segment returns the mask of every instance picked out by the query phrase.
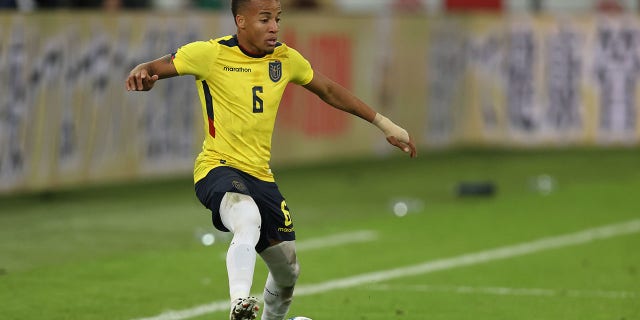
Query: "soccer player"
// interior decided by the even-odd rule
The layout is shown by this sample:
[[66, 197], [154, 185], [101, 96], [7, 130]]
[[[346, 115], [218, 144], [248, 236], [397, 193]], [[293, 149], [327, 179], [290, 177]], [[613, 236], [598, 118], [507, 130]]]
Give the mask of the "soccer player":
[[234, 233], [226, 258], [231, 303], [230, 320], [255, 319], [259, 310], [257, 298], [249, 296], [257, 253], [270, 269], [263, 296], [264, 304], [262, 320], [282, 320], [288, 312], [299, 270], [295, 249], [295, 234], [289, 209], [275, 182], [269, 166], [272, 134], [278, 107], [287, 83], [291, 82], [303, 86], [332, 106], [371, 122], [384, 133], [388, 142], [415, 158], [416, 149], [407, 131], [376, 112], [343, 87], [313, 69], [308, 61], [295, 50], [278, 41], [281, 6], [279, 0], [231, 0], [231, 8], [237, 28], [237, 34], [206, 41], [200, 41], [186, 44], [174, 53], [136, 66], [126, 80], [126, 89], [130, 91], [146, 91], [151, 89], [157, 80], [182, 75], [194, 75], [202, 107], [205, 132], [203, 147], [195, 162], [194, 175], [196, 195], [205, 207], [211, 210], [213, 223], [217, 229]]

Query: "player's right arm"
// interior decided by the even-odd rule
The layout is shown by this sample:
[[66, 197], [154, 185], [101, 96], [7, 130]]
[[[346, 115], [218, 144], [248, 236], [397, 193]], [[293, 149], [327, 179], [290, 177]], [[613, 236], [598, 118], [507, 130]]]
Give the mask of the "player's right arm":
[[155, 60], [140, 64], [132, 69], [126, 80], [126, 89], [129, 91], [147, 91], [153, 88], [154, 85], [157, 80], [177, 76], [179, 75], [172, 60], [172, 55], [169, 54]]

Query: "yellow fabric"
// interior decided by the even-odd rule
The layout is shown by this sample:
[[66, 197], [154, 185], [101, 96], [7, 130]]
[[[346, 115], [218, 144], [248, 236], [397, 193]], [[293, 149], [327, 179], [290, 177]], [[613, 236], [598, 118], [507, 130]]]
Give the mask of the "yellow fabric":
[[203, 147], [195, 162], [194, 171], [194, 182], [200, 181], [213, 168], [224, 165], [236, 168], [265, 181], [275, 181], [269, 167], [272, 134], [280, 101], [288, 82], [304, 85], [309, 83], [313, 77], [313, 71], [308, 61], [295, 50], [279, 43], [272, 54], [257, 58], [249, 56], [241, 51], [234, 36], [228, 36], [204, 42], [193, 42], [182, 47], [175, 53], [173, 62], [180, 75], [194, 75], [201, 103], [204, 123], [204, 138]]

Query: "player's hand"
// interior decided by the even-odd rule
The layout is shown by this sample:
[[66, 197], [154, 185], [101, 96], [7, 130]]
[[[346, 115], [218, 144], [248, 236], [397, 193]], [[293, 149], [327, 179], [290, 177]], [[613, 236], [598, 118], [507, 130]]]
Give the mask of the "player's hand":
[[393, 136], [387, 136], [387, 140], [390, 144], [395, 146], [399, 148], [404, 152], [409, 154], [411, 158], [415, 158], [417, 155], [417, 151], [413, 142], [411, 138], [410, 138], [405, 142], [401, 141], [397, 138]]
[[126, 89], [129, 91], [147, 91], [153, 88], [154, 84], [159, 79], [159, 75], [149, 75], [147, 69], [143, 68], [134, 68], [130, 73], [126, 81]]
[[407, 131], [379, 113], [377, 113], [372, 123], [378, 127], [385, 135], [388, 142], [393, 145], [399, 148], [403, 151], [410, 154], [411, 157], [413, 158], [417, 156], [417, 152], [413, 141]]

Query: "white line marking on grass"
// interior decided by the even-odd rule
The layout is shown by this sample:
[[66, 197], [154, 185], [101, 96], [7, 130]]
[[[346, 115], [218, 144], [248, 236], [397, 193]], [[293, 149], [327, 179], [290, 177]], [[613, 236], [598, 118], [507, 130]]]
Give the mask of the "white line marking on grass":
[[344, 245], [344, 244], [368, 242], [376, 240], [378, 237], [378, 233], [370, 230], [361, 230], [363, 231], [358, 231], [346, 233], [336, 234], [324, 237], [316, 238], [308, 240], [296, 241], [296, 251], [304, 251]]
[[[378, 239], [378, 234], [376, 231], [368, 230], [359, 230], [361, 231], [356, 231], [331, 235], [307, 240], [296, 241], [296, 248], [297, 252], [308, 251], [318, 249], [322, 249], [354, 243], [359, 243], [370, 242]], [[226, 260], [226, 251], [220, 255], [221, 259]]]
[[[640, 232], [640, 219], [609, 225], [558, 236], [548, 237], [513, 245], [472, 253], [460, 255], [455, 257], [429, 261], [415, 265], [376, 272], [373, 272], [316, 284], [301, 285], [296, 288], [296, 296], [310, 295], [373, 283], [445, 270], [516, 257], [559, 248], [584, 244], [591, 242]], [[168, 311], [154, 317], [142, 318], [135, 320], [178, 320], [187, 319], [215, 312], [227, 311], [229, 307], [229, 302], [225, 300], [178, 311]]]
[[629, 291], [586, 290], [564, 289], [521, 288], [497, 287], [450, 286], [438, 285], [398, 285], [381, 284], [372, 286], [366, 288], [370, 290], [412, 292], [434, 292], [447, 293], [470, 294], [505, 295], [506, 296], [539, 296], [560, 297], [583, 298], [581, 297], [596, 298], [621, 299], [634, 299], [640, 296], [637, 292]]

